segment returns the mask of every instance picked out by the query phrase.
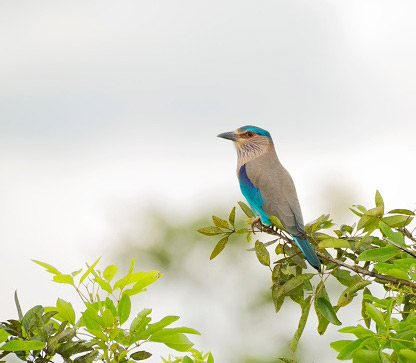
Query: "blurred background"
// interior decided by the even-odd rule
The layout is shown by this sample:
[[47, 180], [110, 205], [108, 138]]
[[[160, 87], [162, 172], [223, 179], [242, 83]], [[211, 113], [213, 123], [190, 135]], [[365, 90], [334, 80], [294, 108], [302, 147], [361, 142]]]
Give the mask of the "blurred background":
[[[196, 234], [195, 229], [208, 224], [211, 214], [224, 216], [241, 198], [235, 174], [236, 156], [231, 144], [215, 136], [250, 123], [271, 131], [281, 160], [296, 182], [305, 222], [329, 212], [340, 224], [354, 219], [348, 208], [352, 204], [372, 205], [376, 188], [380, 190], [388, 208], [414, 208], [416, 199], [415, 183], [416, 43], [415, 2], [405, 1], [208, 1], [17, 1], [5, 0], [0, 3], [0, 215], [1, 267], [0, 321], [17, 316], [12, 295], [17, 288], [24, 311], [37, 303], [51, 306], [58, 297], [74, 301], [75, 293], [50, 281], [50, 275], [29, 260], [36, 259], [50, 263], [67, 272], [80, 268], [84, 262], [103, 256], [103, 262], [127, 266], [132, 257], [142, 269], [160, 269], [165, 276], [136, 300], [136, 309], [152, 307], [155, 318], [170, 314], [180, 315], [182, 324], [201, 330], [202, 336], [194, 339], [197, 348], [213, 351], [216, 361], [231, 363], [269, 363], [288, 353], [288, 345], [301, 312], [288, 301], [277, 316], [269, 299], [270, 276], [243, 242], [233, 244], [211, 263], [208, 257], [216, 241]], [[331, 325], [328, 334], [320, 338], [312, 318], [300, 342], [298, 362], [334, 362], [336, 354], [327, 344], [339, 334]], [[339, 315], [342, 321], [359, 318], [358, 307], [350, 306]]]

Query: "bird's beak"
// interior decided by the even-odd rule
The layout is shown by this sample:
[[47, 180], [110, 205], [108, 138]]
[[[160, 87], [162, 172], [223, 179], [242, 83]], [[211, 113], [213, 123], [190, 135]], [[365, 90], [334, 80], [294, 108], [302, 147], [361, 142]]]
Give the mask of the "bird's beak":
[[226, 133], [222, 133], [216, 136], [218, 137], [234, 141], [236, 140], [238, 136], [233, 132], [224, 132]]

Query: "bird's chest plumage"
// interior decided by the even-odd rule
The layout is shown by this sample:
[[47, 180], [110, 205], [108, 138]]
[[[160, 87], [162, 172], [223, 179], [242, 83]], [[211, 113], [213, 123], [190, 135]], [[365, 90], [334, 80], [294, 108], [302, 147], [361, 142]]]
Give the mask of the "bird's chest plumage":
[[239, 168], [238, 173], [240, 184], [249, 184], [252, 190], [253, 187], [260, 190], [263, 194], [268, 192], [268, 190], [272, 185], [275, 190], [280, 183], [280, 175], [281, 165], [279, 162], [275, 153], [268, 153], [256, 158], [248, 161]]
[[260, 188], [256, 185], [255, 180], [252, 179], [247, 172], [246, 163], [239, 168], [238, 173], [238, 177], [241, 191], [244, 196], [248, 202], [254, 213], [260, 217], [263, 223], [267, 224], [271, 223], [269, 218], [263, 207], [265, 202]]

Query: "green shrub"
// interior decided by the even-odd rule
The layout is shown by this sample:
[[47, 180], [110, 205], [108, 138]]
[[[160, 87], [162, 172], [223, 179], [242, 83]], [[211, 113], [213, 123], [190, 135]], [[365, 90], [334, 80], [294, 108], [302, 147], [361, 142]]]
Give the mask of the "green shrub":
[[104, 362], [134, 362], [148, 359], [153, 355], [142, 347], [152, 342], [161, 343], [176, 351], [183, 352], [190, 351], [190, 356], [170, 358], [164, 362], [203, 362], [214, 363], [211, 353], [204, 354], [192, 348], [193, 344], [186, 335], [201, 334], [194, 329], [186, 327], [169, 327], [180, 318], [170, 314], [159, 321], [151, 323], [152, 309], [144, 309], [135, 315], [128, 326], [126, 323], [132, 315], [131, 308], [131, 297], [145, 291], [148, 286], [162, 277], [160, 271], [136, 271], [133, 259], [127, 274], [114, 281], [118, 269], [116, 265], [110, 265], [101, 270], [97, 269], [100, 258], [91, 265], [86, 264], [86, 268], [67, 274], [62, 273], [52, 265], [39, 261], [34, 261], [53, 275], [53, 281], [69, 285], [77, 292], [86, 309], [77, 315], [71, 303], [58, 298], [55, 306], [49, 307], [35, 306], [23, 315], [16, 293], [15, 298], [19, 319], [11, 319], [0, 324], [0, 343], [5, 342], [0, 347], [0, 359], [12, 353], [23, 361], [40, 363], [53, 361], [54, 356], [61, 356], [65, 362], [84, 363], [100, 360]]
[[[245, 235], [246, 241], [251, 242], [255, 233], [262, 232], [273, 236], [273, 240], [265, 243], [257, 240], [252, 248], [261, 264], [267, 266], [271, 272], [271, 293], [276, 312], [280, 311], [285, 300], [289, 298], [301, 306], [301, 312], [298, 327], [291, 341], [291, 348], [294, 353], [313, 306], [318, 319], [317, 331], [320, 335], [324, 334], [329, 324], [343, 325], [337, 316], [338, 311], [353, 301], [361, 291], [361, 313], [364, 324], [349, 324], [338, 331], [354, 336], [347, 340], [338, 340], [331, 343], [331, 347], [337, 351], [339, 360], [351, 360], [356, 363], [368, 362], [375, 363], [395, 362], [399, 363], [416, 362], [416, 313], [416, 238], [410, 226], [415, 214], [413, 210], [395, 209], [385, 212], [383, 200], [378, 190], [375, 197], [375, 207], [368, 209], [361, 205], [354, 206], [351, 210], [357, 217], [357, 222], [351, 225], [343, 224], [331, 231], [327, 230], [335, 226], [328, 215], [323, 215], [305, 226], [308, 239], [315, 247], [318, 257], [322, 260], [323, 267], [321, 272], [303, 273], [307, 267], [300, 251], [292, 237], [285, 231], [284, 227], [277, 217], [271, 216], [274, 226], [267, 226], [254, 219], [254, 214], [245, 203], [239, 202], [241, 209], [249, 219], [244, 225], [236, 222], [236, 207], [232, 209], [227, 220], [213, 215], [213, 225], [198, 229], [200, 233], [212, 237], [221, 236], [211, 255], [211, 259], [215, 258], [233, 238], [241, 239]], [[325, 286], [328, 279], [334, 279], [345, 288], [337, 300], [329, 296]], [[384, 293], [380, 297], [373, 296], [370, 289], [377, 285], [382, 286]], [[292, 359], [280, 358], [285, 362], [296, 362]], [[269, 253], [272, 245], [274, 254]]]

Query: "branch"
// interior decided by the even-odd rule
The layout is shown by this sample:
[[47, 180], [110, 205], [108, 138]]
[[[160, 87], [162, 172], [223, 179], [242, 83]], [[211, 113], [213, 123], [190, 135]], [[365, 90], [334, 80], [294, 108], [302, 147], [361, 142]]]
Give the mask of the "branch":
[[[397, 285], [405, 285], [410, 287], [416, 290], [416, 284], [406, 280], [398, 278], [368, 270], [360, 266], [356, 265], [353, 266], [348, 264], [341, 260], [332, 257], [327, 255], [322, 252], [315, 250], [316, 253], [320, 258], [351, 270], [359, 274], [370, 276], [375, 278], [393, 283]], [[277, 236], [283, 240], [293, 245], [297, 246], [296, 242], [282, 231], [272, 226], [264, 225], [259, 222], [258, 224], [260, 231], [268, 233], [268, 234]]]
[[403, 228], [403, 231], [406, 237], [407, 237], [415, 243], [416, 243], [416, 237], [414, 236], [413, 235], [407, 228]]
[[332, 262], [349, 269], [357, 273], [377, 278], [383, 280], [391, 282], [398, 285], [405, 285], [416, 289], [416, 284], [406, 280], [398, 278], [395, 278], [389, 275], [382, 274], [367, 270], [357, 265], [352, 266], [340, 260], [330, 257], [319, 251], [315, 250], [316, 254], [321, 258], [326, 260]]
[[401, 250], [416, 258], [416, 252], [395, 242], [387, 238], [385, 239], [391, 244], [395, 246]]

